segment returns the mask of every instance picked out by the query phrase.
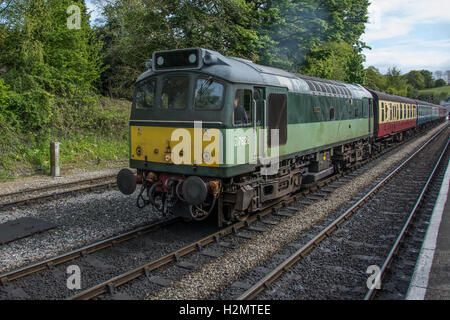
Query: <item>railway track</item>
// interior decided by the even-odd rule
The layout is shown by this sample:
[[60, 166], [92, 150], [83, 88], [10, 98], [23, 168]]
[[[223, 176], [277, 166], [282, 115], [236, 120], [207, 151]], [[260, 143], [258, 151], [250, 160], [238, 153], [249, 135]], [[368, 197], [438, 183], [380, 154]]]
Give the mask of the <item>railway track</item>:
[[[245, 232], [256, 234], [265, 231], [260, 228], [251, 226], [256, 222], [271, 226], [277, 222], [274, 221], [289, 218], [293, 209], [288, 206], [294, 202], [301, 201], [305, 204], [312, 202], [319, 198], [323, 197], [327, 192], [332, 192], [333, 188], [325, 192], [325, 187], [339, 179], [338, 183], [351, 180], [353, 172], [366, 164], [372, 160], [376, 159], [398, 147], [397, 145], [388, 149], [369, 160], [356, 166], [347, 172], [329, 178], [322, 182], [318, 185], [286, 199], [273, 207], [266, 210], [257, 215], [251, 217], [246, 221], [228, 227], [198, 241], [192, 243], [167, 255], [98, 285], [71, 298], [74, 299], [90, 299], [108, 292], [113, 292], [118, 287], [134, 279], [143, 275], [149, 275], [150, 271], [159, 269], [163, 267], [174, 263], [179, 265], [182, 258], [195, 252], [204, 254], [203, 249], [208, 246], [215, 245], [222, 245], [221, 240], [228, 236], [234, 236], [243, 239], [248, 239], [249, 237]], [[101, 241], [79, 249], [0, 275], [0, 283], [7, 284], [26, 277], [35, 274], [98, 252], [108, 248], [122, 244], [132, 239], [136, 239], [157, 229], [173, 223], [173, 221], [164, 221], [150, 226], [140, 228], [136, 230], [111, 238]]]
[[[324, 251], [330, 256], [334, 249], [345, 244], [349, 247], [355, 245], [354, 252], [358, 251], [356, 247], [364, 247], [364, 240], [352, 241], [343, 236], [333, 243], [319, 248], [321, 244], [332, 237], [338, 230], [342, 230], [346, 236], [352, 233], [347, 225], [353, 215], [362, 210], [366, 203], [373, 201], [376, 195], [395, 177], [420, 155], [424, 156], [423, 152], [430, 143], [438, 137], [442, 131], [437, 133], [418, 150], [399, 165], [395, 170], [382, 180], [374, 187], [360, 197], [360, 199], [328, 225], [310, 240], [276, 266], [261, 279], [238, 297], [239, 300], [251, 300], [263, 295], [269, 287], [273, 289], [270, 293], [266, 293], [262, 299], [271, 298], [275, 292], [284, 290], [289, 291], [288, 287], [292, 287], [294, 283], [285, 276], [288, 271], [295, 280], [297, 288], [301, 287], [302, 294], [299, 299], [308, 298], [320, 299], [325, 297], [316, 296], [309, 296], [306, 288], [312, 284], [307, 281], [308, 285], [303, 285], [301, 271], [292, 272], [298, 263], [309, 258], [311, 254], [316, 253], [315, 257], [322, 256]], [[400, 231], [382, 264], [378, 274], [382, 281], [399, 247], [421, 204], [439, 165], [448, 147], [448, 141], [435, 165], [431, 174], [425, 174], [425, 179], [421, 178], [420, 182], [424, 185], [419, 195], [414, 201], [414, 205]], [[312, 258], [304, 264], [309, 266], [313, 265], [327, 272], [331, 269], [340, 273], [356, 274], [355, 277], [359, 276], [359, 281], [367, 278], [366, 270], [358, 273], [351, 263], [339, 264], [337, 260], [346, 261], [340, 254], [334, 264], [330, 264], [329, 260], [326, 262], [316, 261]], [[341, 300], [353, 288], [343, 286], [335, 285], [333, 289], [333, 297]], [[365, 295], [358, 298], [372, 299], [377, 291], [375, 287], [371, 287]], [[406, 192], [401, 193], [397, 192], [398, 198], [410, 196], [413, 189], [417, 188], [415, 184], [411, 189], [405, 188]], [[358, 257], [374, 262], [377, 259], [367, 255], [362, 255]], [[284, 276], [284, 283], [279, 285], [277, 289], [272, 288]], [[332, 291], [327, 283], [323, 288], [328, 287], [328, 290], [322, 289], [326, 292]], [[371, 250], [378, 250], [381, 246], [371, 246]], [[359, 283], [355, 279], [346, 281], [348, 283]], [[373, 205], [371, 213], [380, 206]], [[333, 282], [327, 278], [322, 282]], [[417, 167], [414, 172], [419, 176]], [[313, 281], [319, 282], [320, 276]], [[307, 268], [298, 268], [304, 272]], [[345, 250], [346, 254], [353, 249]], [[396, 188], [390, 192], [402, 189]], [[411, 202], [410, 197], [406, 202]]]
[[[191, 267], [186, 267], [186, 263], [183, 263], [183, 258], [195, 253], [201, 255], [211, 258], [216, 258], [223, 253], [223, 248], [230, 249], [234, 246], [229, 244], [240, 239], [250, 240], [254, 235], [267, 231], [260, 225], [265, 225], [272, 226], [277, 224], [276, 220], [289, 219], [299, 208], [290, 206], [292, 203], [301, 201], [304, 206], [331, 193], [333, 188], [328, 190], [324, 187], [340, 178], [349, 181], [352, 179], [352, 173], [370, 161], [368, 161], [353, 168], [345, 174], [336, 175], [322, 182], [317, 186], [285, 199], [276, 205], [250, 217], [247, 221], [234, 224], [171, 253], [112, 278], [71, 297], [70, 300], [87, 300], [95, 298], [108, 293], [113, 294], [120, 287], [131, 282], [133, 280], [141, 277], [145, 277], [158, 284], [163, 286], [169, 281], [156, 277], [151, 277], [155, 272], [163, 267], [173, 266], [190, 269], [198, 268], [200, 266], [193, 266], [189, 261], [187, 264]], [[391, 149], [384, 151], [388, 153]], [[444, 129], [437, 134], [433, 138], [443, 131]]]
[[60, 196], [81, 192], [90, 191], [100, 188], [111, 188], [116, 186], [116, 175], [108, 175], [95, 178], [93, 178], [70, 182], [69, 183], [57, 184], [47, 186], [40, 188], [31, 188], [15, 192], [4, 194], [0, 194], [0, 210], [4, 210], [13, 206], [27, 205], [28, 204], [37, 202], [48, 199], [54, 199]]
[[137, 238], [159, 228], [161, 228], [174, 223], [180, 219], [169, 219], [146, 226], [112, 237], [108, 238], [69, 252], [20, 268], [1, 274], [0, 275], [0, 283], [4, 285], [11, 282], [48, 269], [74, 260], [114, 246], [115, 245]]

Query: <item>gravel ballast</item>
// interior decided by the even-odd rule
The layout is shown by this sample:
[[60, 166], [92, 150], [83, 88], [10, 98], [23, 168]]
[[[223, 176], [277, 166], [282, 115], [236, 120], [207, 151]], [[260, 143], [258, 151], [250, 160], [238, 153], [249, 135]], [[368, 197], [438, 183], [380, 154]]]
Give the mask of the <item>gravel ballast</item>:
[[126, 196], [115, 190], [105, 191], [106, 192], [83, 194], [47, 202], [43, 205], [35, 205], [25, 208], [13, 209], [0, 215], [0, 223], [2, 223], [24, 217], [32, 217], [56, 224], [56, 228], [49, 231], [9, 243], [0, 247], [0, 272], [3, 273], [22, 266], [41, 260], [90, 244], [94, 242], [159, 220], [160, 216], [149, 207], [141, 210], [136, 207], [136, 195]]

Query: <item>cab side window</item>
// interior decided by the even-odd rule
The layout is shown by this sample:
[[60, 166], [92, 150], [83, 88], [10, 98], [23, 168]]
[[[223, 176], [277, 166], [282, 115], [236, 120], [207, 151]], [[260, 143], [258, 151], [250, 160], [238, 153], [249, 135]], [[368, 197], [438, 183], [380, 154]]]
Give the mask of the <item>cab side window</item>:
[[235, 126], [243, 126], [248, 125], [252, 123], [252, 92], [251, 90], [247, 90], [239, 89], [236, 93], [233, 104], [234, 104], [233, 121]]

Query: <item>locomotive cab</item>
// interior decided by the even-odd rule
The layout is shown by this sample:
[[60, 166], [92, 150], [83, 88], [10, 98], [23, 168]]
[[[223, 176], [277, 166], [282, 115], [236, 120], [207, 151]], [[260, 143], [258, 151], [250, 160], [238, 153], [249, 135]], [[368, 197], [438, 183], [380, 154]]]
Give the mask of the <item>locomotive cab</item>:
[[[130, 120], [130, 167], [138, 170], [134, 175], [127, 169], [122, 170], [118, 177], [118, 186], [123, 193], [130, 195], [141, 185], [137, 202], [139, 208], [151, 204], [166, 214], [171, 213], [187, 219], [203, 220], [212, 212], [217, 202], [222, 186], [222, 179], [231, 177], [240, 173], [253, 171], [254, 167], [248, 165], [250, 156], [244, 157], [239, 166], [224, 164], [224, 150], [230, 142], [234, 144], [234, 137], [229, 135], [227, 128], [253, 128], [254, 118], [252, 86], [233, 83], [226, 79], [226, 63], [224, 58], [218, 54], [202, 49], [188, 49], [154, 53], [151, 68], [137, 80]], [[247, 141], [244, 136], [244, 148]]]

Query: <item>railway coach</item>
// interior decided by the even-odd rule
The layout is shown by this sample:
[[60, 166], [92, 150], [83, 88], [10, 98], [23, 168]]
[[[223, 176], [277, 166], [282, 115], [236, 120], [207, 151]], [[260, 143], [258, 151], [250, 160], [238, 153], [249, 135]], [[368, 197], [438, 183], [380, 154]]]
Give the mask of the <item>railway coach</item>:
[[418, 107], [418, 115], [417, 126], [420, 128], [429, 126], [438, 121], [444, 119], [442, 111], [443, 107], [426, 102], [422, 101], [417, 101]]
[[129, 195], [136, 190], [136, 182], [142, 185], [138, 198], [138, 207], [152, 204], [165, 213], [172, 213], [187, 219], [200, 220], [206, 218], [217, 204], [219, 224], [245, 219], [250, 212], [258, 211], [307, 184], [312, 183], [370, 156], [373, 130], [372, 94], [361, 86], [306, 76], [256, 64], [247, 60], [231, 57], [206, 49], [186, 49], [154, 53], [150, 68], [137, 81], [130, 121], [130, 167], [138, 169], [136, 177], [126, 168], [119, 173], [118, 183], [122, 192]]
[[412, 135], [415, 129], [417, 122], [417, 112], [418, 108], [417, 101], [411, 99], [373, 90], [369, 90], [372, 94], [374, 98], [375, 113], [375, 120], [374, 143], [376, 147], [381, 148], [381, 146], [392, 141], [401, 141], [405, 137]]

